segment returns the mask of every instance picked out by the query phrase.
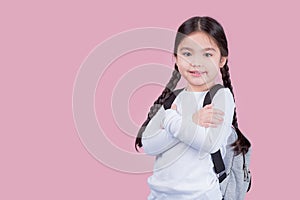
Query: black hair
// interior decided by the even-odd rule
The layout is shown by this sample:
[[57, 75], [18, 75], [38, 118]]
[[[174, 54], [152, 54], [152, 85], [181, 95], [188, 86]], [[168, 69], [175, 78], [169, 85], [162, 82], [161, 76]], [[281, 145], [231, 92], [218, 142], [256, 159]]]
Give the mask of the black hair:
[[[175, 40], [174, 51], [173, 53], [176, 58], [177, 56], [177, 50], [179, 45], [183, 39], [193, 32], [200, 31], [204, 32], [213, 39], [219, 48], [222, 57], [228, 57], [228, 48], [226, 36], [222, 26], [215, 19], [206, 16], [202, 17], [197, 16], [191, 18], [187, 20], [178, 28]], [[167, 98], [171, 95], [181, 77], [181, 76], [178, 70], [178, 67], [175, 62], [175, 66], [173, 71], [172, 76], [162, 93], [154, 103], [149, 112], [146, 121], [142, 125], [138, 132], [135, 143], [136, 150], [138, 150], [137, 147], [143, 147], [141, 138], [144, 131], [149, 122], [161, 107], [164, 103]], [[239, 129], [237, 119], [236, 112], [235, 108], [233, 118], [232, 125], [237, 132], [238, 138], [232, 145], [234, 149], [236, 155], [247, 152], [251, 145], [250, 141], [245, 137]], [[228, 64], [228, 59], [225, 64], [220, 70], [222, 77], [224, 87], [229, 88], [234, 98], [233, 85], [232, 87], [230, 76]]]

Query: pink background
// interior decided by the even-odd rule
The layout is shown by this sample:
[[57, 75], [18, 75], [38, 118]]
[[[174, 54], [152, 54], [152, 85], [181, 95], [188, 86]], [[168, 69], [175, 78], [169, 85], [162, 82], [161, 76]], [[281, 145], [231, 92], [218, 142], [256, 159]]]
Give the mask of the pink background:
[[[0, 22], [1, 26], [0, 49], [1, 60], [0, 83], [1, 90], [0, 160], [0, 199], [145, 199], [149, 191], [146, 180], [150, 174], [141, 174], [123, 173], [105, 166], [88, 153], [81, 142], [76, 130], [72, 112], [72, 94], [74, 81], [81, 64], [94, 47], [111, 36], [130, 29], [146, 27], [161, 27], [175, 30], [186, 19], [195, 15], [206, 15], [214, 17], [224, 26], [229, 42], [231, 74], [235, 92], [240, 126], [253, 143], [252, 165], [253, 185], [246, 199], [295, 199], [298, 193], [297, 188], [299, 177], [299, 163], [292, 160], [298, 158], [297, 116], [299, 109], [299, 96], [295, 94], [298, 79], [299, 39], [300, 31], [298, 26], [299, 11], [295, 1], [287, 1], [265, 3], [261, 1], [242, 2], [238, 1], [222, 1], [218, 2], [200, 1], [147, 1], [119, 1], [111, 0], [105, 3], [94, 1], [50, 1], [46, 3], [41, 1], [13, 1], [0, 3]], [[113, 73], [120, 75], [137, 65], [153, 62], [163, 63], [173, 68], [172, 60], [169, 54], [147, 51], [140, 51], [132, 55], [124, 56], [112, 64]], [[147, 86], [135, 91], [129, 102], [129, 111], [134, 122], [139, 125], [146, 116], [147, 110], [162, 88], [158, 86]], [[116, 129], [108, 136], [118, 146], [133, 152], [134, 137], [126, 137]], [[95, 105], [98, 117], [104, 122], [103, 114], [110, 116], [110, 110], [102, 111], [98, 103], [102, 96], [97, 92]], [[113, 82], [105, 82], [106, 87], [110, 88]], [[123, 67], [121, 71], [115, 66]], [[107, 124], [112, 120], [108, 117]], [[113, 81], [119, 76], [114, 76]]]

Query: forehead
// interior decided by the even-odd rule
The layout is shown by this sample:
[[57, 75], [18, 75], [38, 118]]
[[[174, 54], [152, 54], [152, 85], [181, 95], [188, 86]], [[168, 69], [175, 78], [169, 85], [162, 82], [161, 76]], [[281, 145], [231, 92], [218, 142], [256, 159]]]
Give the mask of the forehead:
[[191, 34], [184, 38], [179, 45], [179, 50], [181, 46], [182, 47], [188, 47], [195, 50], [199, 50], [207, 48], [213, 48], [217, 51], [219, 50], [217, 45], [215, 41], [207, 34], [199, 31]]

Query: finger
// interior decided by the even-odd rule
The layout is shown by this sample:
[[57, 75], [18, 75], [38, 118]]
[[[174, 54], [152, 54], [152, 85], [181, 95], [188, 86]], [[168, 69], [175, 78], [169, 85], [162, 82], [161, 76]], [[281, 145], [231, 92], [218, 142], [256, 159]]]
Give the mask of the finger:
[[200, 126], [202, 126], [206, 128], [213, 127], [211, 128], [215, 128], [218, 126], [216, 124], [208, 123], [204, 123]]
[[215, 117], [213, 117], [211, 121], [211, 123], [215, 124], [219, 124], [223, 123], [224, 119], [223, 121], [223, 118]]
[[221, 115], [222, 116], [226, 114], [222, 111], [222, 110], [214, 108], [211, 110], [213, 110], [212, 113], [217, 115]]
[[222, 119], [224, 118], [216, 115], [214, 116], [207, 116], [204, 118], [203, 118], [202, 122], [205, 123], [214, 124], [218, 124], [222, 123], [224, 119]]
[[213, 118], [217, 119], [222, 120], [224, 119], [224, 115], [222, 115], [218, 113], [219, 114], [214, 113], [210, 115], [212, 119]]
[[217, 128], [219, 126], [215, 124], [209, 124], [208, 126], [212, 128]]
[[203, 107], [206, 109], [209, 109], [213, 107], [213, 105], [211, 104], [209, 104]]
[[203, 113], [212, 115], [214, 112], [213, 108], [211, 107], [203, 109]]
[[220, 123], [212, 122], [208, 122], [210, 123], [206, 123], [204, 124], [208, 127], [214, 127], [215, 128], [220, 125]]
[[214, 109], [210, 103], [210, 106], [206, 107], [203, 107], [206, 109], [204, 109], [206, 113], [210, 113], [214, 114], [223, 115], [225, 114], [222, 110], [215, 108]]
[[172, 104], [171, 109], [176, 110], [177, 110], [177, 105], [176, 104]]
[[209, 123], [203, 123], [199, 124], [199, 125], [205, 128], [208, 128], [209, 127]]

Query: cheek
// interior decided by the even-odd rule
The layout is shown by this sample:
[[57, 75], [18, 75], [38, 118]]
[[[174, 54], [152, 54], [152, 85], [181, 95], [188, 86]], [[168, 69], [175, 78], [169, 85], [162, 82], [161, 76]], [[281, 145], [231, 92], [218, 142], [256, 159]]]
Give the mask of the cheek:
[[186, 59], [178, 58], [176, 64], [177, 62], [178, 67], [185, 68], [187, 68], [189, 65], [189, 61]]
[[188, 69], [188, 64], [185, 62], [180, 62], [179, 60], [175, 63], [177, 64], [179, 73], [183, 76], [185, 76], [186, 73], [189, 68]]
[[184, 68], [180, 65], [177, 63], [179, 73], [182, 75], [184, 74]]
[[217, 59], [211, 59], [207, 60], [204, 64], [206, 66], [210, 68], [214, 68], [218, 69], [220, 65], [220, 61]]

